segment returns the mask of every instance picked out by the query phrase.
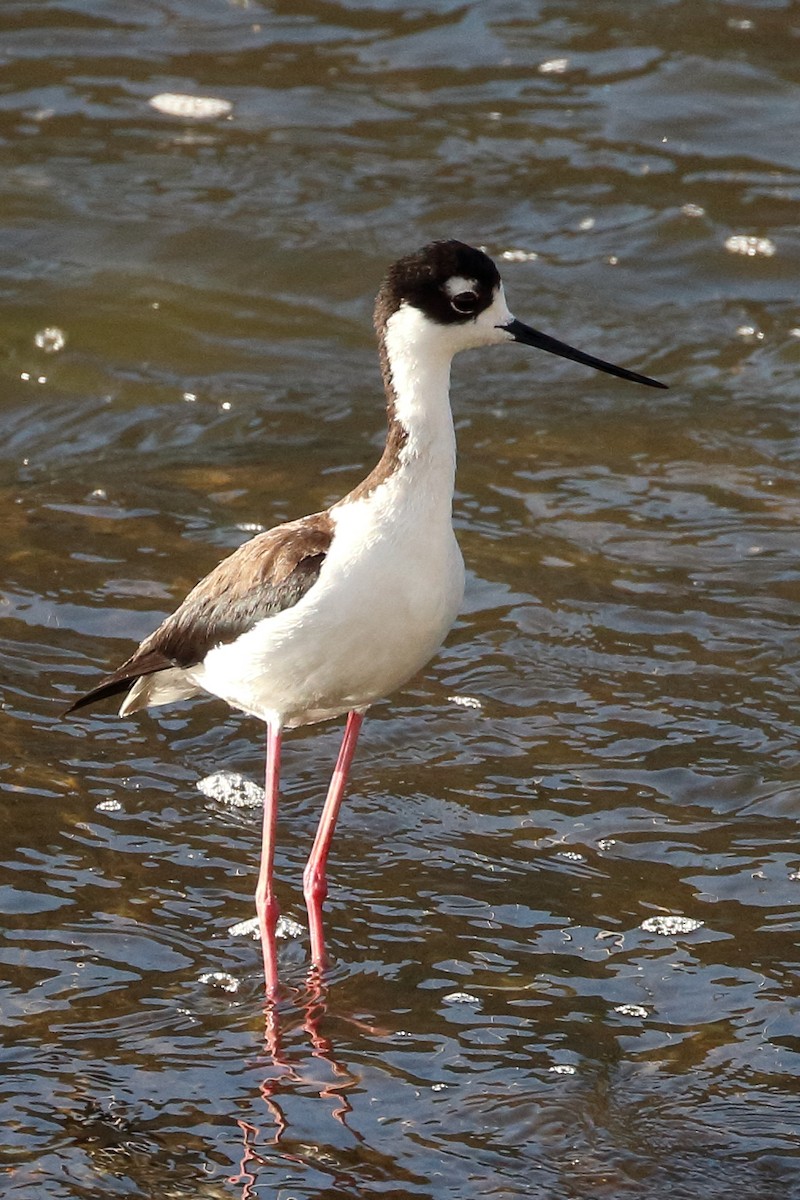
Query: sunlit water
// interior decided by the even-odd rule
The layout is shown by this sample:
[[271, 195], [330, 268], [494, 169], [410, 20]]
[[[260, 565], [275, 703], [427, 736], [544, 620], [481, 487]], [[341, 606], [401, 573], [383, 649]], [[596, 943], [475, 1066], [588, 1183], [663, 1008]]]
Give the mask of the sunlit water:
[[[68, 1200], [102, 1197], [382, 1197], [684, 1200], [800, 1196], [800, 845], [798, 478], [800, 12], [785, 2], [423, 3], [174, 0], [118, 6], [87, 0], [6, 1], [0, 10], [0, 313], [2, 317], [2, 800], [2, 1195]], [[220, 771], [261, 780], [262, 730], [209, 701], [121, 721], [102, 709], [65, 721], [62, 707], [131, 650], [203, 572], [253, 530], [328, 504], [356, 481], [378, 455], [383, 417], [369, 311], [382, 272], [392, 259], [438, 235], [484, 244], [500, 263], [515, 313], [591, 352], [665, 379], [671, 391], [655, 394], [516, 347], [463, 359], [453, 373], [460, 460], [456, 516], [470, 575], [466, 611], [443, 653], [422, 676], [370, 716], [334, 848], [327, 918], [331, 971], [309, 984], [300, 878], [340, 733], [333, 725], [287, 738], [278, 874], [286, 924], [279, 1026], [265, 1031], [258, 945], [248, 936], [259, 839], [258, 811], [197, 786]], [[197, 118], [149, 104], [166, 93], [228, 102], [230, 113]]]

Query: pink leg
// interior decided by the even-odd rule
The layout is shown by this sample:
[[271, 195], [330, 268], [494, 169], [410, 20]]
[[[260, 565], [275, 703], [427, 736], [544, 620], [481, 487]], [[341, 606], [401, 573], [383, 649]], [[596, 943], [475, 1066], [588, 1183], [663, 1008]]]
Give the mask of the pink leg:
[[269, 725], [267, 736], [265, 787], [260, 870], [255, 896], [263, 958], [266, 992], [269, 999], [276, 999], [278, 987], [277, 957], [275, 933], [279, 910], [274, 888], [273, 873], [280, 773], [281, 727]]
[[324, 967], [326, 962], [322, 914], [322, 906], [327, 895], [326, 865], [336, 822], [346, 786], [364, 714], [355, 710], [348, 713], [345, 731], [313, 846], [303, 875], [303, 888], [308, 912], [312, 962], [317, 966]]

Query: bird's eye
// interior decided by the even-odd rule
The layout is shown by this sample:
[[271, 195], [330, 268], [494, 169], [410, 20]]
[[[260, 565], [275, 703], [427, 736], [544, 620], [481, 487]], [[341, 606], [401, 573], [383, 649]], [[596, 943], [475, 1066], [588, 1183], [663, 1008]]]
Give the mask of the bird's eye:
[[478, 305], [478, 296], [476, 292], [471, 290], [467, 290], [459, 293], [451, 297], [451, 305], [455, 312], [465, 315], [470, 315], [476, 312]]

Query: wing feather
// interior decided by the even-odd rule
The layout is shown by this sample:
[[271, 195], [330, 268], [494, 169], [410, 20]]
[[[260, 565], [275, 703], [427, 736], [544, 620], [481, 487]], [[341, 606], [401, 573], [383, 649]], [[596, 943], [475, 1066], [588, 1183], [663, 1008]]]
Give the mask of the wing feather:
[[194, 587], [175, 612], [141, 643], [134, 655], [65, 710], [69, 714], [99, 700], [129, 692], [138, 679], [161, 671], [194, 667], [217, 645], [230, 643], [262, 619], [294, 606], [315, 584], [333, 537], [333, 522], [327, 512], [276, 527], [249, 540], [232, 553]]

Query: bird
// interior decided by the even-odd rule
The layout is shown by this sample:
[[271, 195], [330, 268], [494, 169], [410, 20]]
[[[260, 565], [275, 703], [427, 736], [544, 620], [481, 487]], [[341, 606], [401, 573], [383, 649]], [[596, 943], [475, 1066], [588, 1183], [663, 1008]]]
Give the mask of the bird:
[[303, 877], [312, 966], [323, 971], [327, 963], [323, 925], [329, 851], [364, 717], [370, 706], [394, 692], [425, 666], [438, 650], [459, 614], [464, 588], [464, 565], [451, 521], [457, 450], [450, 401], [450, 362], [460, 351], [501, 344], [522, 344], [635, 383], [662, 389], [665, 384], [581, 351], [516, 319], [509, 310], [498, 266], [484, 251], [453, 239], [435, 241], [391, 264], [376, 297], [374, 320], [387, 414], [386, 440], [380, 460], [359, 484], [328, 508], [259, 533], [220, 562], [121, 666], [70, 705], [69, 714], [109, 697], [122, 696], [120, 716], [207, 693], [266, 725], [266, 764], [260, 863], [255, 899], [267, 997], [275, 1001], [280, 988], [274, 933], [279, 913], [274, 874], [282, 737], [286, 730], [346, 716], [343, 737]]

